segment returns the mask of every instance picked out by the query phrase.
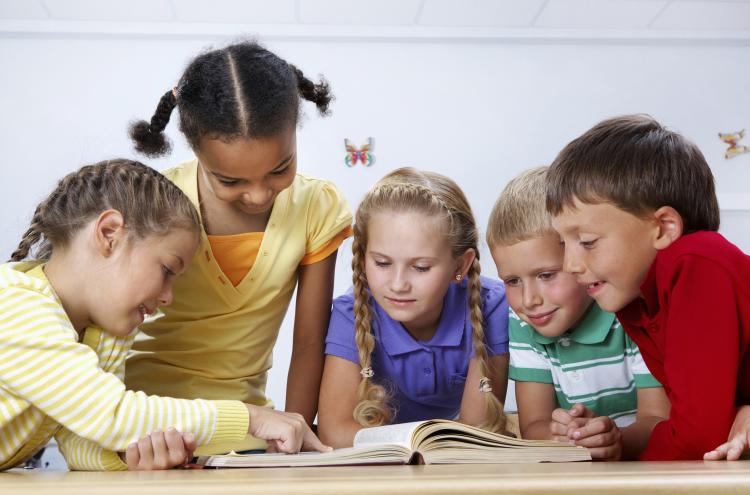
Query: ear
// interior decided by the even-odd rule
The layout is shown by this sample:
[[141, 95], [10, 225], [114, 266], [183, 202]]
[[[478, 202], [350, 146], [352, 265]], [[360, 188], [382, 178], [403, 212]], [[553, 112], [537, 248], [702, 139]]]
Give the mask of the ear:
[[657, 250], [661, 250], [667, 248], [675, 241], [681, 237], [683, 232], [683, 221], [681, 216], [674, 208], [667, 206], [662, 206], [653, 213], [653, 217], [658, 226], [658, 233], [653, 245]]
[[[459, 283], [467, 276], [468, 272], [474, 261], [476, 257], [476, 251], [472, 248], [468, 248], [463, 254], [458, 257], [456, 261], [457, 265], [453, 275], [455, 282]], [[460, 275], [460, 279], [456, 277]]]
[[94, 223], [94, 239], [98, 252], [105, 257], [109, 257], [122, 242], [125, 234], [124, 223], [124, 219], [121, 213], [117, 210], [109, 209], [101, 213]]

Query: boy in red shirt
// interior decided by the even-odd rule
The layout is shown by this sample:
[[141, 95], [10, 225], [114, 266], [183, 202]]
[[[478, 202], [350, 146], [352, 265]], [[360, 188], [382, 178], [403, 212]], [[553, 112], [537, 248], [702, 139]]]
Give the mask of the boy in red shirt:
[[[604, 311], [613, 311], [639, 349], [653, 376], [662, 383], [671, 403], [670, 418], [655, 425], [641, 460], [699, 459], [718, 445], [726, 442], [733, 424], [740, 437], [750, 430], [745, 414], [737, 415], [739, 405], [750, 403], [750, 258], [719, 234], [719, 209], [711, 170], [696, 145], [647, 116], [635, 115], [604, 120], [566, 146], [551, 165], [548, 176], [547, 206], [553, 217], [553, 224], [565, 245], [564, 269], [574, 274]], [[569, 431], [572, 439], [597, 433], [585, 430], [595, 424]], [[712, 453], [713, 458], [737, 457], [726, 450]]]

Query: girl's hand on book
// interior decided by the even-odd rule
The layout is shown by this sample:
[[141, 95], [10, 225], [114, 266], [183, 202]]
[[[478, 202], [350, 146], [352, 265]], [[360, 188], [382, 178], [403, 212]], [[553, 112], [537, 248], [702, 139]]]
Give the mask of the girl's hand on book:
[[282, 412], [263, 407], [246, 404], [250, 417], [249, 434], [269, 442], [269, 450], [284, 453], [297, 453], [301, 450], [309, 450], [321, 452], [326, 452], [333, 449], [323, 444], [308, 426], [301, 414]]
[[581, 426], [571, 424], [567, 435], [574, 445], [581, 446], [588, 448], [593, 460], [613, 461], [620, 460], [622, 453], [622, 435], [618, 427], [612, 419], [607, 416], [602, 416], [588, 419], [585, 425]]
[[165, 470], [186, 464], [192, 458], [192, 454], [197, 446], [195, 436], [191, 433], [182, 433], [173, 428], [169, 428], [166, 432], [155, 431], [128, 446], [124, 454], [124, 458], [129, 470]]

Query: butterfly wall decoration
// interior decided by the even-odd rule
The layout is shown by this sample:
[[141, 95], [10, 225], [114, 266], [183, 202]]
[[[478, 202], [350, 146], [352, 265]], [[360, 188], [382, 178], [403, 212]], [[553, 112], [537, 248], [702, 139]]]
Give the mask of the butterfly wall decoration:
[[361, 162], [363, 166], [368, 167], [372, 165], [374, 161], [374, 157], [372, 153], [374, 142], [373, 138], [369, 137], [366, 143], [357, 149], [353, 142], [348, 139], [344, 139], [346, 152], [345, 163], [347, 167], [352, 167], [359, 162]]
[[750, 146], [740, 145], [738, 143], [745, 135], [745, 129], [742, 130], [734, 133], [718, 133], [719, 138], [729, 146], [725, 152], [725, 158], [728, 159], [732, 158], [740, 154], [750, 152]]

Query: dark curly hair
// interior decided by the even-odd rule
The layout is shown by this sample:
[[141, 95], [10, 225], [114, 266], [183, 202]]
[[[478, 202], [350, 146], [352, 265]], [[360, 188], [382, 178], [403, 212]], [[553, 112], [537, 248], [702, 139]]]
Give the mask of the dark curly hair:
[[129, 132], [137, 151], [151, 157], [163, 156], [171, 151], [171, 144], [163, 132], [175, 107], [179, 108], [180, 128], [193, 148], [197, 148], [201, 138], [205, 137], [230, 141], [237, 138], [261, 138], [274, 136], [299, 120], [300, 96], [316, 105], [321, 115], [327, 115], [332, 97], [328, 83], [323, 77], [317, 85], [305, 77], [301, 70], [283, 60], [254, 41], [245, 41], [199, 55], [187, 67], [176, 88], [169, 90], [162, 96], [150, 121], [141, 120], [132, 123]]

